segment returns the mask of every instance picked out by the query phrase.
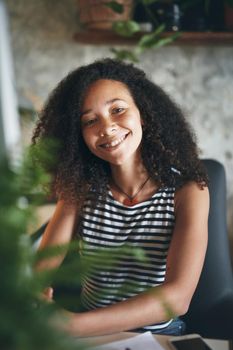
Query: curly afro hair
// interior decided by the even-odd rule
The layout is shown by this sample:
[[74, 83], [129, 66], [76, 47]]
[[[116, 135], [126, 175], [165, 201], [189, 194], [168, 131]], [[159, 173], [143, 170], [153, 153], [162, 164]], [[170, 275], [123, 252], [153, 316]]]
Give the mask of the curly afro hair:
[[194, 135], [182, 112], [164, 91], [148, 79], [143, 71], [131, 64], [107, 58], [79, 68], [69, 73], [51, 93], [41, 113], [32, 138], [32, 145], [47, 139], [57, 139], [60, 145], [56, 164], [52, 167], [46, 166], [53, 178], [52, 192], [57, 196], [71, 202], [79, 200], [91, 188], [99, 193], [105, 194], [110, 174], [109, 164], [93, 155], [86, 146], [82, 136], [80, 115], [84, 97], [90, 85], [100, 79], [107, 79], [122, 82], [129, 90], [140, 113], [144, 123], [142, 145], [142, 158], [149, 175], [162, 186], [170, 186], [179, 188], [189, 181], [195, 181], [200, 187], [207, 186], [207, 176], [204, 168], [198, 156], [198, 151]]

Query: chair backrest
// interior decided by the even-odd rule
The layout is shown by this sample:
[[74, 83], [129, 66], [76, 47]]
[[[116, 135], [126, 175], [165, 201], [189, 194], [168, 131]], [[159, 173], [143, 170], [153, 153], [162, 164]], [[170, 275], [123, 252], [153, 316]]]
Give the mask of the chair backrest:
[[[204, 159], [203, 162], [207, 170], [209, 176], [210, 206], [210, 211], [208, 225], [209, 233], [208, 246], [203, 269], [198, 285], [193, 297], [188, 313], [183, 317], [186, 322], [188, 332], [196, 332], [201, 334], [206, 337], [214, 337], [228, 338], [232, 329], [231, 335], [233, 338], [233, 324], [229, 326], [230, 319], [233, 323], [233, 278], [229, 246], [229, 241], [227, 232], [226, 213], [226, 180], [224, 166], [216, 160], [208, 159]], [[226, 312], [225, 317], [223, 314], [223, 304]], [[228, 317], [230, 312], [232, 312], [232, 316]]]
[[[200, 279], [187, 314], [183, 318], [187, 324], [187, 333], [198, 333], [207, 338], [233, 338], [233, 278], [229, 248], [226, 219], [226, 180], [224, 166], [216, 160], [208, 159], [204, 159], [203, 162], [207, 170], [209, 176], [210, 182], [209, 186], [210, 196], [209, 233], [208, 246], [203, 269]], [[60, 303], [69, 309], [73, 311], [73, 305], [77, 304], [77, 296], [80, 288], [70, 286], [60, 286], [56, 288], [55, 296]], [[45, 229], [46, 223], [33, 236], [35, 242]], [[75, 304], [73, 301], [73, 295], [75, 298]]]

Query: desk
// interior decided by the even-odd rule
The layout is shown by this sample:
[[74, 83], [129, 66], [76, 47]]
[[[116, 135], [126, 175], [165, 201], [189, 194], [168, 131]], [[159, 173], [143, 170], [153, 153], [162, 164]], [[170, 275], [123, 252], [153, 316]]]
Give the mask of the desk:
[[[116, 341], [125, 339], [138, 335], [138, 333], [128, 332], [122, 332], [117, 334], [102, 336], [86, 338], [83, 339], [85, 343], [92, 345], [100, 345]], [[224, 340], [206, 339], [205, 338], [206, 343], [214, 350], [231, 350], [228, 345], [228, 342]], [[169, 336], [161, 335], [154, 335], [154, 336], [159, 342], [163, 347], [163, 348], [167, 350], [171, 350], [168, 344], [168, 342]]]

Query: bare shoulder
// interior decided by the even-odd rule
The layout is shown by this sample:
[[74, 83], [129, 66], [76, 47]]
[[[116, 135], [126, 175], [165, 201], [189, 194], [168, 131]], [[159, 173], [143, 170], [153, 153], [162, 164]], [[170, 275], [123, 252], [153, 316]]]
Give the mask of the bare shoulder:
[[48, 224], [43, 236], [42, 242], [42, 246], [66, 243], [70, 241], [76, 226], [78, 215], [78, 205], [74, 204], [69, 204], [62, 200], [58, 200], [54, 213]]
[[59, 199], [57, 203], [55, 209], [53, 217], [62, 219], [76, 218], [79, 213], [79, 209], [80, 211], [81, 203], [80, 205], [77, 203], [68, 203], [62, 199]]
[[189, 204], [201, 206], [202, 205], [207, 207], [208, 209], [209, 205], [209, 190], [207, 186], [200, 187], [200, 185], [193, 181], [194, 182], [189, 182], [186, 184], [181, 188], [176, 191], [175, 196], [175, 209], [177, 210], [181, 207], [183, 207]]

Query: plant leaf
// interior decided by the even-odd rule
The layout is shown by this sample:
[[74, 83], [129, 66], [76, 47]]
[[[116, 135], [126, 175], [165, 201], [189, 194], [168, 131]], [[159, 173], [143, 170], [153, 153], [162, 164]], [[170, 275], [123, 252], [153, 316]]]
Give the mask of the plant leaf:
[[142, 54], [144, 51], [153, 48], [158, 48], [166, 45], [169, 44], [175, 40], [176, 40], [176, 38], [180, 36], [181, 33], [179, 32], [176, 33], [168, 37], [162, 38], [158, 36], [156, 36], [153, 38], [151, 40], [147, 45], [140, 46], [138, 45], [135, 50], [135, 54], [138, 55]]
[[119, 14], [122, 14], [124, 11], [124, 7], [121, 3], [120, 5], [117, 1], [112, 1], [104, 3], [104, 7], [105, 6], [112, 9], [115, 12]]
[[132, 51], [126, 50], [118, 50], [114, 48], [112, 48], [111, 51], [112, 52], [114, 53], [116, 59], [122, 60], [126, 60], [137, 63], [139, 61], [136, 54]]
[[149, 48], [154, 47], [154, 46], [157, 42], [159, 39], [160, 34], [165, 30], [165, 24], [161, 25], [153, 32], [149, 34], [143, 35], [138, 44], [139, 47], [142, 48]]
[[[172, 42], [178, 37], [178, 35], [174, 36], [176, 35], [170, 37], [159, 39], [155, 45], [153, 47], [155, 48], [156, 46], [156, 48], [164, 46], [171, 43]], [[177, 32], [176, 34], [178, 34]]]
[[122, 36], [129, 37], [130, 37], [135, 33], [139, 31], [140, 31], [140, 27], [138, 23], [134, 21], [130, 20], [131, 21], [117, 21], [113, 23], [112, 28], [116, 33]]
[[65, 253], [69, 250], [69, 252], [76, 251], [78, 251], [79, 247], [79, 242], [77, 241], [73, 241], [71, 242], [66, 244], [50, 246], [43, 249], [37, 251], [35, 255], [35, 262], [37, 262], [46, 258], [52, 258], [61, 255]]

